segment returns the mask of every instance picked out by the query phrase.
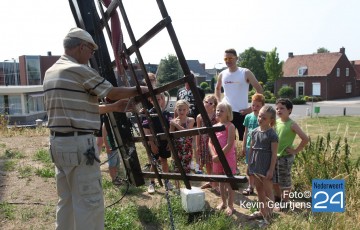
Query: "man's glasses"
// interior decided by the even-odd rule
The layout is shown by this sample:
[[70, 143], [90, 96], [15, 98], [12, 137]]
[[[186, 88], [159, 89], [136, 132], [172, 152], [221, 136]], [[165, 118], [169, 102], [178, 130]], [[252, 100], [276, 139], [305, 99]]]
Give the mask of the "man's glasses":
[[232, 57], [225, 57], [224, 60], [225, 62], [234, 60], [234, 58]]
[[204, 101], [206, 104], [213, 105], [215, 103], [212, 102]]
[[92, 56], [95, 52], [95, 51], [90, 45], [86, 44], [84, 44], [85, 46], [91, 50]]

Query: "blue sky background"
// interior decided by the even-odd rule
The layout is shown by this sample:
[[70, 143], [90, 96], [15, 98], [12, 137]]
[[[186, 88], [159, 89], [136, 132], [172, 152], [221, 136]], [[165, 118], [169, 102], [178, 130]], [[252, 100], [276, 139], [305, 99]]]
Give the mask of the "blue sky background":
[[[197, 59], [201, 62], [206, 64], [206, 68], [220, 67], [223, 60], [223, 51], [228, 48], [235, 48], [239, 53], [250, 47], [265, 51], [270, 51], [276, 46], [281, 60], [286, 60], [289, 51], [296, 55], [314, 53], [320, 47], [324, 47], [333, 52], [338, 52], [341, 47], [345, 47], [347, 56], [351, 60], [360, 60], [360, 32], [359, 28], [360, 16], [360, 0], [354, 0], [262, 0], [224, 0], [220, 1], [212, 0], [164, 0], [186, 59]], [[62, 40], [70, 28], [76, 26], [67, 0], [18, 0], [16, 1], [2, 1], [0, 12], [1, 38], [0, 43], [0, 61], [16, 58], [21, 55], [46, 55], [50, 50], [54, 56], [63, 54]], [[123, 0], [132, 27], [136, 37], [140, 37], [160, 20], [161, 16], [155, 0]], [[145, 46], [141, 50], [145, 63], [159, 63], [160, 59], [175, 53], [173, 49], [166, 30], [164, 30]], [[126, 45], [131, 46], [126, 30], [124, 36]]]

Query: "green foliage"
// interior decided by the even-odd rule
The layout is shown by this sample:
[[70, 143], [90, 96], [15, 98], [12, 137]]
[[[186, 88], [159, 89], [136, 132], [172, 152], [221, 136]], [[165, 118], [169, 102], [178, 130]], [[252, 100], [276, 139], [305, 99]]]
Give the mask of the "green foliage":
[[119, 207], [115, 207], [107, 208], [105, 211], [105, 229], [110, 230], [116, 230], [120, 229], [125, 230], [129, 230], [142, 229], [138, 222], [139, 218], [138, 214], [137, 213], [137, 206], [133, 203], [129, 203], [129, 204]]
[[304, 98], [299, 97], [298, 98], [294, 98], [292, 99], [292, 103], [295, 105], [299, 105], [306, 104], [306, 100], [302, 99]]
[[24, 154], [18, 151], [15, 151], [10, 149], [6, 149], [4, 154], [6, 158], [11, 159], [20, 159], [24, 158]]
[[326, 137], [318, 136], [315, 141], [311, 140], [304, 150], [298, 154], [292, 168], [293, 176], [294, 191], [311, 191], [312, 185], [312, 180], [317, 178], [322, 179], [345, 179], [346, 208], [344, 213], [312, 213], [308, 210], [302, 211], [301, 215], [296, 214], [283, 218], [273, 226], [273, 229], [359, 229], [359, 222], [356, 220], [359, 212], [359, 203], [357, 202], [360, 196], [360, 191], [359, 189], [360, 181], [358, 176], [359, 172], [360, 157], [358, 155], [357, 160], [350, 160], [351, 151], [347, 138], [336, 137], [331, 138], [330, 131]]
[[323, 47], [321, 47], [317, 49], [317, 53], [328, 53], [331, 52], [327, 49]]
[[283, 74], [282, 70], [283, 62], [283, 61], [280, 62], [279, 58], [279, 54], [276, 52], [277, 50], [276, 46], [271, 52], [267, 53], [264, 66], [266, 72], [268, 77], [267, 79], [266, 88], [272, 88], [271, 92], [272, 91], [274, 90], [274, 84], [278, 78], [280, 78]]
[[6, 220], [11, 220], [15, 219], [15, 211], [13, 207], [9, 204], [5, 202], [0, 202], [0, 218], [1, 220], [8, 219]]
[[279, 97], [284, 98], [288, 98], [292, 99], [294, 96], [295, 95], [294, 90], [292, 87], [288, 86], [284, 86], [280, 88], [277, 94], [278, 94]]
[[55, 177], [55, 172], [54, 168], [46, 167], [42, 168], [38, 168], [35, 170], [35, 174], [38, 176], [45, 178], [51, 178]]
[[32, 173], [33, 167], [29, 166], [20, 166], [18, 169], [18, 171], [20, 175], [21, 178], [28, 178], [33, 175]]
[[4, 168], [3, 166], [4, 171], [13, 171], [15, 170], [16, 162], [17, 161], [11, 160], [6, 160], [4, 163]]
[[207, 82], [201, 82], [200, 84], [200, 88], [204, 90], [206, 90], [209, 86]]
[[239, 55], [239, 66], [250, 69], [254, 74], [256, 77], [258, 81], [267, 82], [268, 77], [264, 66], [267, 53], [267, 52], [263, 51], [259, 51], [252, 47], [249, 48]]
[[315, 142], [311, 140], [302, 152], [298, 154], [297, 158], [294, 165], [294, 183], [296, 191], [311, 190], [312, 179], [318, 178], [325, 179], [345, 178], [346, 182], [346, 190], [355, 189], [359, 184], [358, 177], [360, 157], [355, 161], [350, 161], [350, 149], [347, 138], [344, 138], [343, 143], [340, 136], [335, 141], [331, 139], [330, 131], [325, 138], [319, 135]]
[[7, 131], [8, 127], [7, 129], [8, 122], [8, 119], [7, 118], [4, 114], [0, 114], [0, 131], [3, 132]]
[[[174, 55], [169, 54], [168, 57], [161, 60], [158, 69], [157, 75], [157, 79], [159, 86], [161, 86], [176, 80], [182, 77], [183, 73], [180, 66], [179, 62], [176, 56]], [[169, 91], [170, 95], [172, 96], [176, 96], [176, 94], [179, 88], [173, 88], [173, 89]]]
[[34, 158], [34, 160], [39, 161], [45, 164], [50, 163], [52, 162], [49, 151], [44, 149], [40, 149], [35, 153]]
[[212, 78], [211, 81], [211, 85], [210, 86], [212, 91], [216, 90], [215, 89], [215, 78]]

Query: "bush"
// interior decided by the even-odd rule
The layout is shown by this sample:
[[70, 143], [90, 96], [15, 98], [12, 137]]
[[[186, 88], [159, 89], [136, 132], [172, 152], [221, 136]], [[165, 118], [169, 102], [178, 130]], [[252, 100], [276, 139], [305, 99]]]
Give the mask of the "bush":
[[292, 101], [293, 104], [298, 105], [306, 104], [306, 100], [305, 100], [302, 98], [293, 98]]
[[207, 82], [201, 82], [200, 84], [200, 88], [204, 90], [207, 90], [205, 89], [209, 87], [209, 86]]
[[278, 92], [279, 93], [277, 93], [279, 97], [284, 98], [290, 98], [290, 99], [294, 98], [295, 92], [294, 94], [294, 89], [292, 87], [288, 86], [283, 86], [285, 87], [281, 87]]

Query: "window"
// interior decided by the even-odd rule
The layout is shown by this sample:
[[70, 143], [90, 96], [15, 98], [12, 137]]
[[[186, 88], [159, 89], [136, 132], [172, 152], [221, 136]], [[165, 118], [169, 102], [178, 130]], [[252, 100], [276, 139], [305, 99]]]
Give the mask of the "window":
[[301, 76], [308, 74], [307, 73], [307, 67], [305, 66], [301, 66], [303, 67], [298, 68], [298, 75]]
[[312, 82], [312, 96], [321, 96], [321, 84], [319, 83], [314, 82], [313, 84]]
[[346, 77], [350, 76], [349, 75], [349, 68], [346, 68]]
[[8, 96], [9, 110], [9, 115], [22, 114], [21, 97], [20, 95], [10, 95]]
[[337, 68], [336, 71], [337, 71], [336, 74], [337, 77], [340, 77], [340, 68]]
[[30, 113], [35, 113], [44, 111], [44, 103], [43, 94], [34, 94], [32, 95], [28, 95], [27, 104], [27, 112]]
[[5, 107], [5, 97], [2, 95], [0, 95], [0, 114], [4, 115], [5, 113], [6, 115], [5, 109], [6, 105]]
[[40, 63], [40, 59], [39, 56], [26, 56], [26, 70], [28, 85], [40, 85], [42, 84], [41, 79]]
[[346, 82], [346, 93], [352, 93], [352, 86], [351, 82]]

